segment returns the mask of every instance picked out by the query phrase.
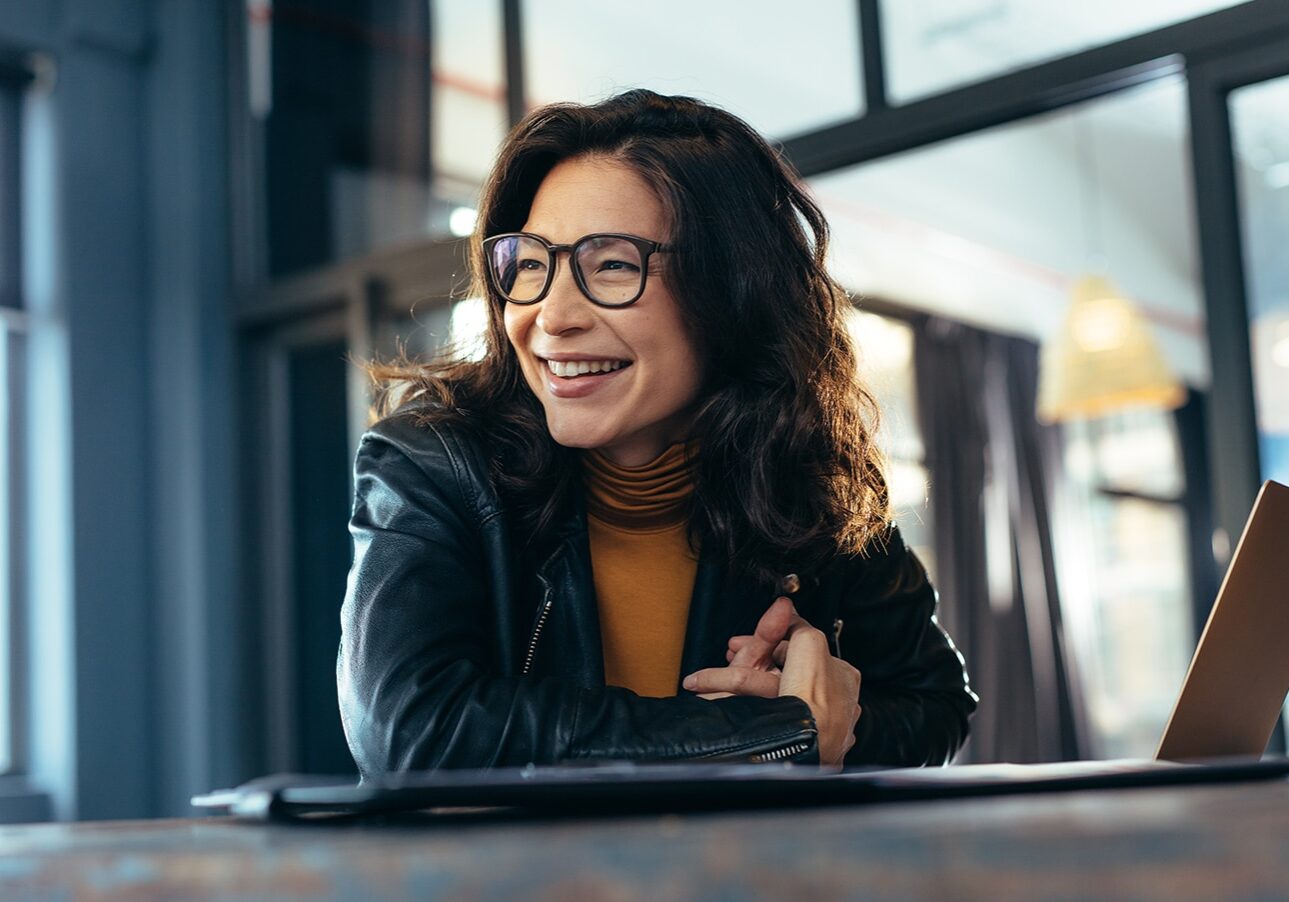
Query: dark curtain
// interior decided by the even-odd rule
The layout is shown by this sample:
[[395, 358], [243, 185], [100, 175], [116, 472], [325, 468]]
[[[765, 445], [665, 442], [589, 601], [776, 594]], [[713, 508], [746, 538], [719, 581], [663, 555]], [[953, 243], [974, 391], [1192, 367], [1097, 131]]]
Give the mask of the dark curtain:
[[937, 582], [941, 600], [940, 618], [965, 656], [972, 683], [981, 700], [959, 762], [1030, 762], [1078, 759], [1087, 755], [1086, 731], [1078, 683], [1064, 638], [1053, 548], [1051, 502], [1059, 468], [1060, 432], [1038, 423], [1034, 414], [1038, 379], [1038, 348], [1027, 340], [995, 334], [932, 316], [915, 321], [915, 361], [920, 425], [926, 447]]

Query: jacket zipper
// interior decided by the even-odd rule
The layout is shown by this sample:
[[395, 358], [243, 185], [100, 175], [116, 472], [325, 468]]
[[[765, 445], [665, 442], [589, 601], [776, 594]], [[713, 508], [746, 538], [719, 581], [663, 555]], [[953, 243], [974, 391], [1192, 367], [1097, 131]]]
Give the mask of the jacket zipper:
[[833, 652], [834, 656], [841, 657], [840, 640], [844, 623], [841, 618], [835, 618], [833, 624], [832, 638]]
[[532, 633], [520, 675], [527, 675], [531, 670], [540, 637], [553, 605], [550, 589], [548, 584], [545, 589], [543, 604]]
[[750, 756], [749, 761], [753, 763], [766, 763], [786, 760], [804, 752], [810, 748], [810, 742], [798, 742], [788, 746]]

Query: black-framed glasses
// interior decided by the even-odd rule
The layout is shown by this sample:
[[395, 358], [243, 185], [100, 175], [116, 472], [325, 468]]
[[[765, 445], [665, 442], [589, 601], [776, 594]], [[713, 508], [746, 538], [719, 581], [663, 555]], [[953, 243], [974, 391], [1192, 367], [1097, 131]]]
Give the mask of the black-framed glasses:
[[569, 251], [574, 280], [583, 294], [595, 304], [605, 307], [623, 307], [639, 299], [645, 288], [649, 259], [654, 253], [671, 251], [671, 247], [633, 235], [616, 233], [594, 233], [582, 237], [572, 244], [557, 245], [531, 233], [517, 232], [491, 236], [482, 242], [489, 275], [495, 289], [508, 302], [521, 305], [536, 304], [548, 294], [555, 273], [557, 252]]

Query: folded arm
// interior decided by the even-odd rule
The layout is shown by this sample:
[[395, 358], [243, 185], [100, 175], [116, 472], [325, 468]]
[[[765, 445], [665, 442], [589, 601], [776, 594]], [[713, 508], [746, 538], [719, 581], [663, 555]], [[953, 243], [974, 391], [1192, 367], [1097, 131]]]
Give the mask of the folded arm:
[[583, 759], [687, 760], [747, 760], [775, 750], [796, 749], [795, 760], [817, 760], [814, 723], [806, 705], [797, 699], [731, 698], [715, 703], [687, 695], [663, 699], [642, 698], [623, 688], [580, 686], [566, 680], [518, 675], [499, 661], [485, 547], [469, 490], [461, 484], [446, 448], [438, 466], [425, 469], [426, 457], [418, 452], [416, 463], [397, 442], [370, 433], [362, 442], [355, 468], [355, 502], [350, 525], [355, 554], [342, 613], [342, 639], [337, 669], [341, 716], [351, 751], [363, 775], [423, 768], [512, 766]]

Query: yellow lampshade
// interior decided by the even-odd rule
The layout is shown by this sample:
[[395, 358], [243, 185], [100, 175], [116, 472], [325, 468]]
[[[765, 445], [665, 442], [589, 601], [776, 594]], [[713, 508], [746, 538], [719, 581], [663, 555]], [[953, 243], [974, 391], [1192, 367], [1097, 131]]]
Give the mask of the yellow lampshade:
[[1075, 284], [1071, 305], [1061, 329], [1041, 350], [1038, 418], [1046, 422], [1100, 416], [1124, 407], [1149, 405], [1173, 410], [1184, 402], [1185, 390], [1164, 359], [1140, 312], [1102, 276], [1085, 276]]

